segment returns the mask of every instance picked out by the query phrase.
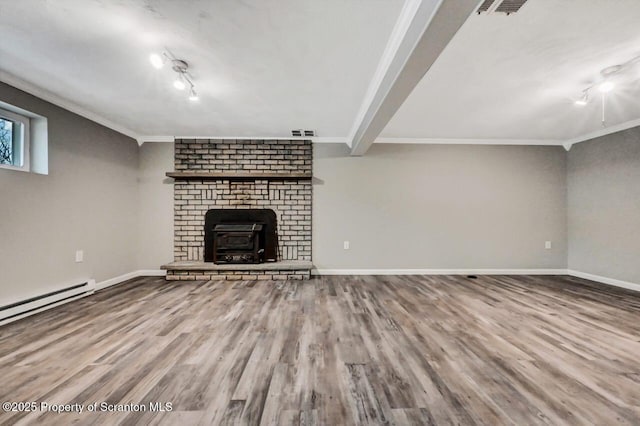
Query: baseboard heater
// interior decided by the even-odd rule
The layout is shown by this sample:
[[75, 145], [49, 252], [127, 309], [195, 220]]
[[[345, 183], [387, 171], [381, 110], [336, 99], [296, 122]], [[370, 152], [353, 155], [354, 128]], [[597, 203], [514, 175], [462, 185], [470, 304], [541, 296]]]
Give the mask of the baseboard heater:
[[92, 293], [94, 292], [94, 281], [92, 280], [86, 282], [23, 300], [0, 307], [0, 325], [17, 319], [52, 307]]

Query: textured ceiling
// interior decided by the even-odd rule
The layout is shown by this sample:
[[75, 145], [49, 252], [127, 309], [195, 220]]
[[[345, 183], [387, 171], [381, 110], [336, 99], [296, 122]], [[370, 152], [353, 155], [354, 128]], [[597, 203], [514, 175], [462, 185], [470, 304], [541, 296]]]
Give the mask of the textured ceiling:
[[[389, 123], [381, 136], [391, 138], [566, 140], [601, 130], [601, 104], [597, 95], [585, 108], [576, 107], [573, 103], [580, 95], [582, 89], [599, 78], [599, 71], [608, 66], [626, 61], [640, 54], [640, 0], [529, 0], [518, 13], [508, 16], [501, 14], [471, 16]], [[640, 119], [640, 61], [617, 78], [616, 88], [607, 98], [607, 126]]]
[[[137, 135], [220, 136], [287, 136], [292, 128], [313, 128], [320, 137], [347, 138], [402, 7], [403, 0], [183, 0], [24, 0], [0, 2], [0, 70], [122, 127]], [[517, 14], [472, 15], [383, 131], [381, 138], [563, 141], [604, 130], [600, 122], [601, 105], [596, 95], [584, 109], [572, 105], [584, 87], [598, 80], [600, 69], [640, 56], [640, 0], [529, 0]], [[607, 127], [640, 119], [640, 62], [618, 77], [616, 90], [607, 97]], [[172, 73], [168, 70], [155, 71], [148, 62], [149, 53], [161, 51], [164, 46], [188, 62], [202, 101], [190, 104], [184, 93], [171, 88]]]
[[[287, 136], [292, 128], [314, 128], [323, 137], [343, 137], [348, 134], [403, 4], [402, 0], [192, 0], [188, 1], [162, 0], [22, 0], [0, 2], [0, 70], [23, 80], [141, 135]], [[189, 103], [186, 94], [171, 88], [172, 73], [166, 69], [158, 72], [149, 65], [148, 57], [151, 52], [162, 50], [163, 45], [188, 62], [201, 99], [197, 104]]]

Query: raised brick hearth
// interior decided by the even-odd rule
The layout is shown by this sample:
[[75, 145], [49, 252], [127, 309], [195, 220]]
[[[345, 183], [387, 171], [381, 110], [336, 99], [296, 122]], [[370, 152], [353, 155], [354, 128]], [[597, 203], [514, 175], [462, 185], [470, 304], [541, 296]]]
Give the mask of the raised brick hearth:
[[[174, 262], [163, 267], [167, 270], [167, 279], [173, 280], [238, 279], [309, 279], [311, 266], [312, 192], [311, 174], [312, 170], [312, 145], [310, 141], [290, 140], [227, 140], [177, 139], [175, 144], [174, 203]], [[272, 209], [276, 212], [279, 249], [278, 261], [254, 265], [217, 265], [204, 262], [204, 229], [206, 212], [211, 209]]]

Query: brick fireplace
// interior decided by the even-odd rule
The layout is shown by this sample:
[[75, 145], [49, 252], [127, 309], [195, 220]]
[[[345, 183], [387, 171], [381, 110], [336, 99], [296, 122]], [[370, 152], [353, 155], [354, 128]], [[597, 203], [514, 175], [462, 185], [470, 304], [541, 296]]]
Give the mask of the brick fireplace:
[[[310, 141], [300, 140], [240, 140], [176, 139], [175, 144], [175, 171], [166, 174], [174, 179], [174, 262], [164, 266], [169, 280], [252, 279], [308, 279], [310, 275], [312, 252], [311, 238], [312, 212], [312, 145]], [[263, 263], [241, 264], [219, 264], [205, 261], [205, 233], [210, 234], [212, 230], [205, 230], [205, 217], [209, 211], [255, 209], [269, 209], [275, 211], [277, 227], [277, 254]]]

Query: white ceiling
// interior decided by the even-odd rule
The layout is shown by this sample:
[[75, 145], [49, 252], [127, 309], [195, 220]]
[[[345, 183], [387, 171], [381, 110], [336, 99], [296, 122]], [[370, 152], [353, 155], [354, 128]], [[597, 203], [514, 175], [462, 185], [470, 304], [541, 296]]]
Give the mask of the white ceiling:
[[[573, 105], [581, 90], [599, 77], [599, 71], [608, 66], [626, 61], [640, 54], [640, 0], [529, 0], [518, 13], [508, 16], [501, 14], [471, 16], [388, 124], [380, 137], [386, 138], [451, 139], [467, 139], [570, 140], [589, 133], [602, 131], [600, 101], [593, 100], [584, 109]], [[606, 113], [609, 127], [640, 118], [640, 62], [618, 79], [616, 89], [608, 96]]]
[[[403, 4], [402, 0], [192, 0], [21, 0], [0, 2], [0, 70], [29, 84], [140, 135], [288, 136], [292, 128], [313, 128], [323, 137], [343, 137], [348, 134]], [[167, 69], [156, 71], [148, 62], [149, 53], [161, 51], [164, 46], [188, 62], [201, 100], [196, 104], [190, 103], [184, 93], [171, 88], [173, 73]]]
[[[348, 140], [373, 78], [403, 6], [404, 0], [25, 0], [0, 2], [0, 79], [48, 98], [130, 135], [287, 137], [292, 128], [313, 128], [321, 138]], [[600, 69], [640, 56], [640, 0], [529, 0], [517, 14], [472, 15], [384, 129], [378, 140], [414, 142], [453, 141], [497, 142], [518, 140], [523, 143], [560, 143], [617, 129], [631, 123], [640, 124], [640, 61], [618, 78], [616, 90], [607, 97], [607, 130], [600, 125], [600, 103], [594, 98], [584, 109], [572, 105], [582, 89], [598, 79]], [[174, 74], [166, 68], [158, 72], [149, 65], [149, 53], [162, 51], [164, 45], [178, 57], [188, 61], [201, 101], [192, 103], [170, 86]]]

